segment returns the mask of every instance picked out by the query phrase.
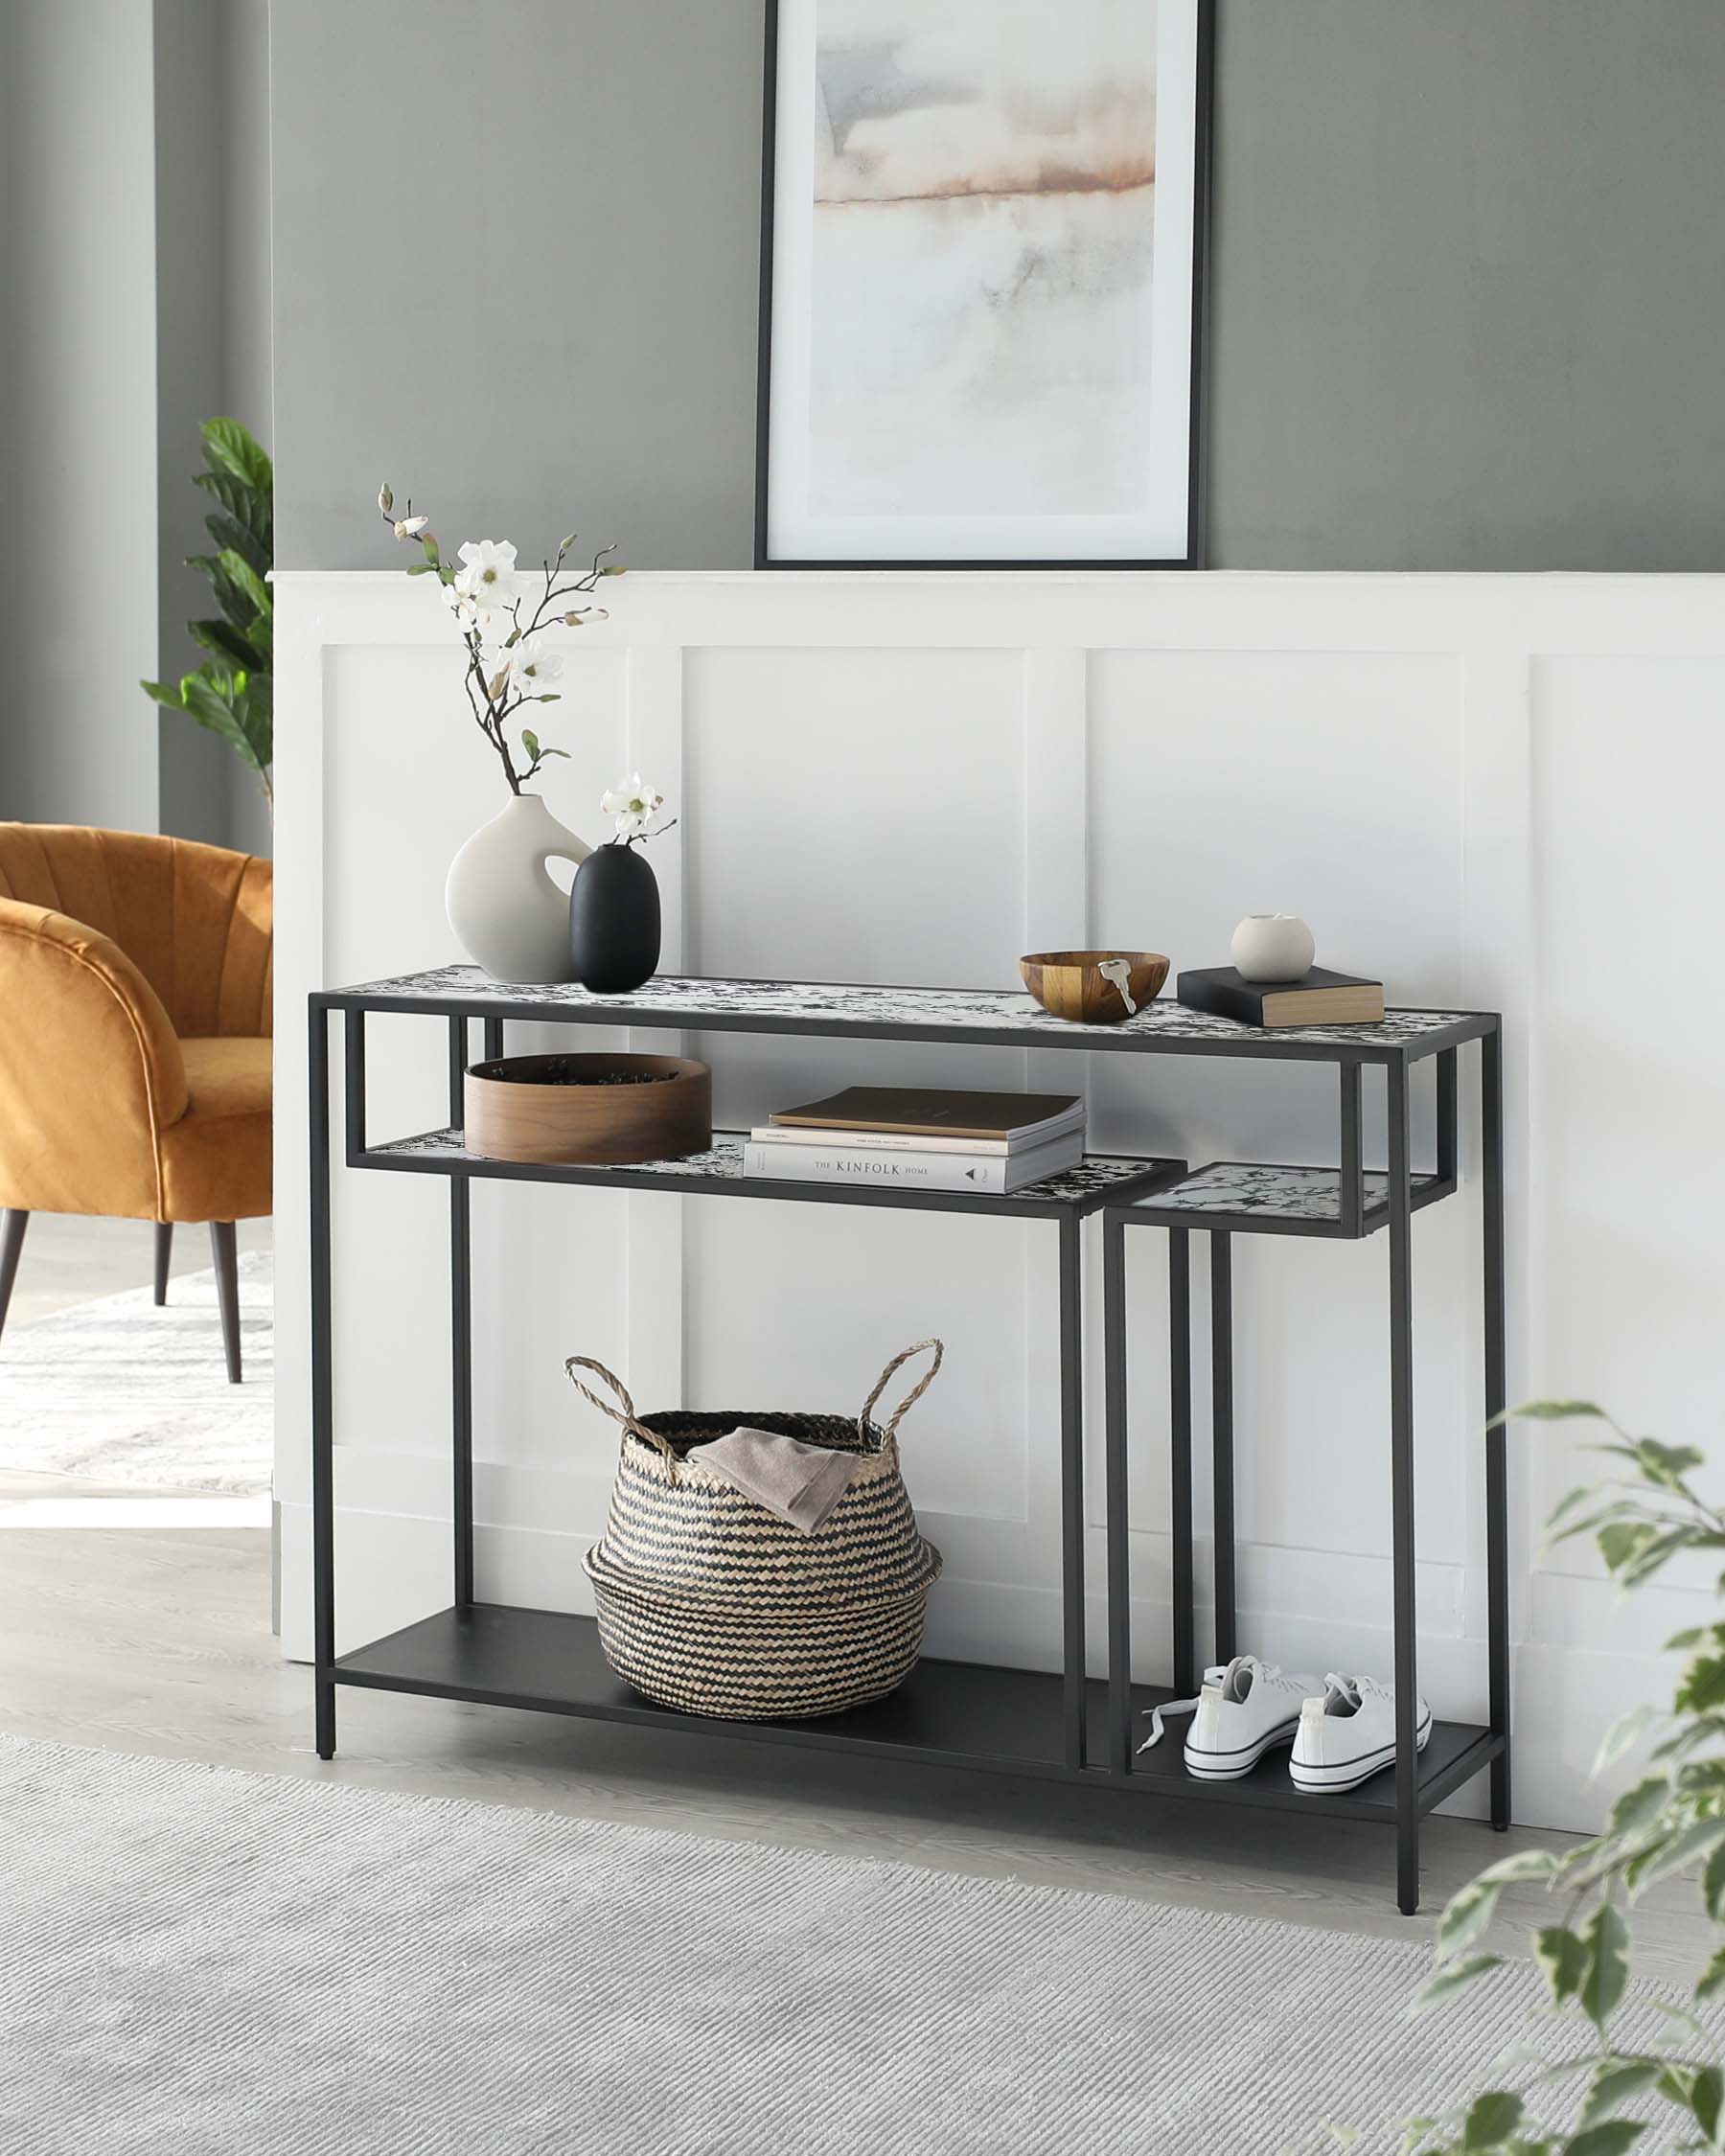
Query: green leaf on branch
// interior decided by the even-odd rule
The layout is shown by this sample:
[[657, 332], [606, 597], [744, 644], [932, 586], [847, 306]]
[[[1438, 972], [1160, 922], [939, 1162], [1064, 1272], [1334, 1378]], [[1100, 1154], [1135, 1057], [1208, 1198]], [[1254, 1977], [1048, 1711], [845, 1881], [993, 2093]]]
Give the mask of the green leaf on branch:
[[521, 735], [522, 745], [530, 759], [537, 761], [541, 754], [537, 735], [531, 730], [524, 729]]
[[435, 573], [436, 563], [429, 562], [422, 562], [417, 563], [410, 564], [406, 572], [409, 577]]
[[218, 558], [223, 570], [236, 589], [245, 596], [255, 613], [268, 615], [271, 609], [271, 595], [262, 577], [243, 557], [230, 547], [222, 550]]
[[1621, 2103], [1646, 2087], [1657, 2077], [1661, 2070], [1656, 2060], [1634, 2060], [1621, 2063], [1609, 2060], [1599, 2067], [1578, 2122], [1580, 2128], [1587, 2128], [1609, 2117]]
[[1620, 1838], [1637, 1833], [1658, 1819], [1670, 1796], [1670, 1780], [1665, 1776], [1652, 1776], [1644, 1779], [1622, 1794], [1613, 1805], [1609, 1820], [1608, 1834]]
[[223, 471], [259, 492], [273, 492], [273, 467], [266, 452], [243, 425], [232, 418], [221, 417], [207, 421], [200, 428], [207, 459], [213, 470]]
[[1631, 1566], [1659, 1537], [1659, 1528], [1644, 1519], [1612, 1520], [1599, 1527], [1596, 1538], [1598, 1547], [1608, 1569], [1615, 1574]]
[[1704, 1464], [1704, 1456], [1694, 1448], [1667, 1446], [1651, 1438], [1643, 1438], [1636, 1443], [1635, 1452], [1644, 1473], [1648, 1479], [1670, 1490], [1680, 1490], [1685, 1477]]
[[189, 632], [196, 645], [242, 671], [252, 672], [267, 665], [267, 654], [257, 649], [247, 637], [226, 621], [206, 619], [189, 623]]
[[1628, 1977], [1628, 1932], [1622, 1914], [1613, 1903], [1604, 1903], [1595, 1910], [1580, 1934], [1589, 1959], [1577, 1994], [1579, 2004], [1597, 2028], [1601, 2030], [1621, 2002]]
[[1496, 1420], [1506, 1421], [1524, 1419], [1550, 1421], [1583, 1418], [1609, 1421], [1610, 1417], [1594, 1403], [1577, 1400], [1530, 1402], [1507, 1411]]
[[1696, 1984], [1694, 1995], [1698, 2001], [1709, 2001], [1716, 1997], [1725, 1987], [1725, 1948], [1721, 1948], [1710, 1960]]
[[206, 470], [194, 474], [194, 483], [220, 506], [227, 516], [244, 527], [267, 555], [273, 555], [273, 519], [272, 497], [268, 491], [259, 491], [224, 471]]
[[1715, 1654], [1697, 1657], [1684, 1671], [1673, 1704], [1678, 1712], [1706, 1714], [1725, 1705], [1725, 1656]]
[[1576, 1933], [1563, 1926], [1541, 1927], [1533, 1937], [1534, 1961], [1545, 1980], [1553, 2004], [1560, 2005], [1577, 1995], [1590, 1964], [1591, 1958], [1588, 1947]]
[[166, 683], [142, 680], [139, 684], [152, 700], [163, 706], [178, 710], [184, 710], [184, 700], [179, 683]]
[[1674, 1836], [1645, 1861], [1632, 1866], [1634, 1891], [1638, 1893], [1655, 1882], [1671, 1874], [1698, 1857], [1718, 1849], [1725, 1841], [1725, 1819], [1708, 1819], [1694, 1823]]
[[1619, 2120], [1612, 2120], [1584, 2130], [1571, 2137], [1562, 2144], [1562, 2156], [1622, 2156], [1645, 2129], [1643, 2122]]
[[1659, 1710], [1650, 1704], [1644, 1703], [1631, 1709], [1613, 1723], [1598, 1746], [1591, 1772], [1591, 1777], [1597, 1777], [1627, 1752], [1658, 1715]]
[[1717, 2067], [1708, 2067], [1696, 2074], [1691, 2084], [1690, 2108], [1711, 2145], [1718, 2146], [1722, 2099], [1725, 2100], [1725, 2079]]
[[1411, 2015], [1418, 2015], [1454, 1997], [1492, 1970], [1502, 1965], [1503, 1958], [1495, 1954], [1477, 1954], [1450, 1963], [1438, 1971], [1423, 1984], [1414, 1997], [1410, 2009]]
[[1487, 2151], [1499, 2148], [1515, 2130], [1522, 2119], [1524, 2107], [1522, 2099], [1511, 2091], [1492, 2091], [1479, 2097], [1469, 2108], [1464, 2121], [1460, 2147], [1465, 2152]]
[[269, 550], [237, 520], [223, 515], [213, 515], [205, 518], [205, 527], [222, 553], [232, 552], [241, 557], [260, 579], [268, 572], [272, 562]]

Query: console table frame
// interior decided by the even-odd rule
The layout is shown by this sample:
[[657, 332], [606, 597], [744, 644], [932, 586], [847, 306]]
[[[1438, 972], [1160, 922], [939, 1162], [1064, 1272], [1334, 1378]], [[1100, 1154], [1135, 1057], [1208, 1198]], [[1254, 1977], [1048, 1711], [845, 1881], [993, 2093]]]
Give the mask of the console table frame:
[[[520, 1707], [756, 1741], [802, 1744], [1113, 1788], [1384, 1821], [1396, 1825], [1398, 1905], [1417, 1907], [1419, 1818], [1445, 1796], [1489, 1767], [1493, 1824], [1509, 1823], [1506, 1480], [1501, 1412], [1506, 1403], [1501, 1025], [1494, 1013], [1394, 1011], [1379, 1025], [1261, 1031], [1158, 1002], [1117, 1027], [1055, 1021], [1021, 994], [745, 981], [655, 980], [630, 998], [496, 984], [472, 968], [448, 968], [309, 998], [315, 1735], [320, 1757], [334, 1755], [336, 1687], [345, 1685]], [[1055, 1225], [1059, 1248], [1063, 1653], [1059, 1676], [928, 1658], [889, 1699], [817, 1721], [721, 1722], [657, 1708], [610, 1675], [590, 1618], [480, 1602], [474, 1597], [471, 1195], [477, 1181], [522, 1181], [765, 1200], [985, 1214]], [[796, 1183], [743, 1177], [736, 1136], [690, 1161], [599, 1168], [494, 1161], [465, 1153], [460, 1136], [462, 1081], [477, 1020], [487, 1059], [502, 1054], [506, 1021], [742, 1032], [1332, 1064], [1338, 1072], [1339, 1167], [1327, 1171], [1220, 1162], [1191, 1174], [1181, 1159], [1087, 1154], [1084, 1167], [1008, 1196]], [[1231, 1239], [1239, 1231], [1352, 1240], [1388, 1228], [1391, 1324], [1392, 1549], [1398, 1750], [1396, 1769], [1353, 1792], [1308, 1798], [1293, 1790], [1280, 1755], [1236, 1783], [1186, 1777], [1176, 1734], [1139, 1765], [1130, 1743], [1136, 1714], [1192, 1686], [1195, 1671], [1191, 1498], [1190, 1233], [1208, 1232], [1212, 1273], [1211, 1348], [1218, 1659], [1234, 1651]], [[330, 1022], [339, 1013], [344, 1030], [343, 1160], [350, 1169], [442, 1175], [449, 1181], [452, 1603], [448, 1609], [349, 1654], [336, 1655]], [[1423, 1757], [1413, 1751], [1416, 1670], [1412, 1345], [1412, 1215], [1457, 1188], [1457, 1050], [1478, 1043], [1483, 1158], [1488, 1724], [1438, 1724]], [[1174, 1686], [1132, 1683], [1127, 1491], [1125, 1234], [1130, 1227], [1161, 1227], [1170, 1238]], [[1093, 1212], [1104, 1219], [1107, 1677], [1086, 1677], [1081, 1223]], [[374, 1011], [441, 1019], [447, 1029], [450, 1123], [444, 1129], [373, 1146], [366, 1137], [365, 1022]], [[1370, 1175], [1361, 1157], [1362, 1072], [1384, 1068], [1389, 1112], [1389, 1171]], [[1434, 1169], [1414, 1170], [1409, 1096], [1414, 1065], [1438, 1058]]]

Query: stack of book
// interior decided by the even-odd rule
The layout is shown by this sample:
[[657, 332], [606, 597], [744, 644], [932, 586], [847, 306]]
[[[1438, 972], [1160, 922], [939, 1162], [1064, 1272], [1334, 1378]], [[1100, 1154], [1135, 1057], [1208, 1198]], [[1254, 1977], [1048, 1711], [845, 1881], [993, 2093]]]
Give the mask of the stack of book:
[[776, 1114], [751, 1132], [745, 1150], [745, 1174], [751, 1178], [842, 1182], [1005, 1195], [1076, 1165], [1084, 1154], [1085, 1106], [1077, 1097], [1021, 1093], [859, 1087]]
[[1178, 1000], [1190, 1009], [1262, 1028], [1379, 1022], [1386, 1017], [1384, 986], [1378, 981], [1313, 967], [1302, 977], [1283, 983], [1248, 982], [1231, 967], [1181, 972], [1177, 983]]

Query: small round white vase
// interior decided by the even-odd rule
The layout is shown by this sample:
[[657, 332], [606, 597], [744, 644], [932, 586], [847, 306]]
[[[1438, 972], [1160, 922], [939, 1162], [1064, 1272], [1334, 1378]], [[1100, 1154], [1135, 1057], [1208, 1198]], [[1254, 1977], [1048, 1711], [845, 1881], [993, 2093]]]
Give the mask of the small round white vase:
[[527, 793], [512, 796], [501, 811], [465, 841], [451, 862], [446, 887], [446, 906], [451, 928], [467, 954], [496, 981], [556, 984], [573, 979], [567, 897], [548, 875], [545, 863], [556, 857], [579, 865], [592, 849], [553, 816], [540, 795]]
[[1306, 923], [1298, 916], [1258, 914], [1246, 917], [1234, 930], [1230, 949], [1231, 962], [1243, 980], [1258, 983], [1283, 983], [1300, 978], [1311, 969], [1315, 958], [1315, 940]]

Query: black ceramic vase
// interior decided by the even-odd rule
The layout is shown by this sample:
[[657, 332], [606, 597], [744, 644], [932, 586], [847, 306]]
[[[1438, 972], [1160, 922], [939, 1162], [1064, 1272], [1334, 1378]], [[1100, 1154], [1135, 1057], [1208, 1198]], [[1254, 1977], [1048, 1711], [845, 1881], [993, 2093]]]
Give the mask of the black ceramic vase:
[[621, 994], [637, 988], [655, 974], [660, 952], [660, 905], [656, 880], [644, 855], [626, 843], [612, 842], [596, 847], [579, 865], [570, 895], [570, 944], [574, 978], [592, 993]]

